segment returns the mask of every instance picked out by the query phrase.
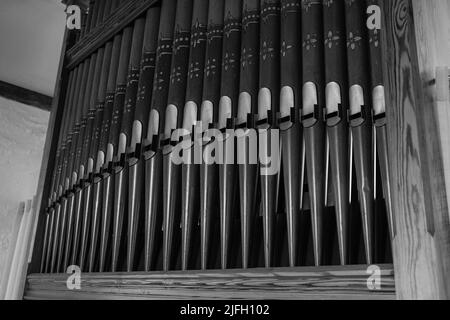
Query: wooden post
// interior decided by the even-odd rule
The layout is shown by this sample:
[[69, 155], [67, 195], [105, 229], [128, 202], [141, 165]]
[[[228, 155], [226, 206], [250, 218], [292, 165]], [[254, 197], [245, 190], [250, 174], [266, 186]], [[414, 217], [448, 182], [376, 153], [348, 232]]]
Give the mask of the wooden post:
[[29, 228], [31, 223], [32, 213], [32, 205], [31, 201], [27, 201], [25, 206], [23, 218], [22, 218], [18, 234], [10, 269], [10, 273], [7, 287], [5, 295], [5, 300], [16, 300], [21, 299], [22, 294], [19, 292], [19, 288], [21, 281], [21, 269], [25, 266], [26, 262], [27, 254], [27, 245], [29, 232]]
[[393, 249], [397, 296], [400, 299], [450, 299], [450, 274], [449, 270], [450, 260], [450, 230], [443, 158], [440, 146], [440, 135], [437, 124], [437, 114], [434, 107], [435, 95], [431, 93], [429, 86], [433, 84], [435, 65], [433, 69], [433, 75], [427, 74], [424, 61], [431, 55], [423, 52], [424, 43], [428, 42], [426, 50], [437, 52], [442, 49], [434, 42], [429, 43], [420, 30], [437, 33], [443, 31], [439, 29], [432, 31], [429, 26], [440, 22], [431, 20], [431, 16], [418, 18], [418, 10], [429, 9], [438, 3], [442, 5], [446, 1], [390, 0], [383, 2], [385, 23], [382, 28], [385, 59], [384, 72], [386, 81], [389, 148], [391, 172], [392, 195], [397, 234], [393, 241]]
[[23, 236], [23, 241], [22, 245], [20, 249], [20, 256], [15, 270], [16, 274], [15, 286], [14, 289], [12, 299], [19, 300], [23, 299], [24, 290], [26, 282], [28, 264], [30, 263], [30, 255], [31, 247], [34, 242], [34, 231], [37, 218], [36, 197], [34, 197], [33, 200], [28, 201], [26, 209], [28, 214], [26, 216], [27, 220], [25, 228], [25, 233]]

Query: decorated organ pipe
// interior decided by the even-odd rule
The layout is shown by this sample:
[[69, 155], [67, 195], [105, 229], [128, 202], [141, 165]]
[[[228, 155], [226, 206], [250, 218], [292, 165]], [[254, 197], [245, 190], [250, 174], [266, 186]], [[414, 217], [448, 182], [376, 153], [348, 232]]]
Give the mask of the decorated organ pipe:
[[[196, 227], [200, 218], [199, 214], [200, 210], [200, 167], [195, 160], [195, 145], [198, 141], [194, 140], [194, 127], [197, 121], [201, 116], [205, 117], [202, 107], [202, 94], [204, 83], [204, 70], [207, 40], [208, 6], [208, 0], [193, 0], [192, 8], [190, 49], [186, 85], [186, 94], [182, 124], [182, 129], [181, 134], [186, 141], [186, 145], [183, 145], [183, 156], [186, 161], [181, 168], [181, 269], [185, 270], [192, 267], [195, 255], [191, 249], [195, 235]], [[202, 241], [202, 250], [201, 265], [204, 270], [206, 267], [205, 245]], [[206, 232], [207, 225], [205, 219], [201, 219], [202, 227], [201, 233]]]
[[101, 212], [100, 235], [99, 262], [99, 272], [105, 271], [106, 267], [107, 253], [111, 246], [111, 220], [112, 222], [111, 211], [113, 196], [111, 190], [111, 161], [108, 161], [108, 140], [112, 122], [114, 107], [114, 101], [116, 86], [116, 82], [121, 48], [123, 41], [122, 33], [114, 37], [110, 64], [106, 89], [106, 94], [102, 127], [97, 163], [98, 167], [96, 169], [101, 174], [97, 176], [98, 182], [102, 191], [101, 198]]
[[143, 133], [145, 138], [143, 144], [144, 149], [143, 158], [145, 165], [145, 189], [144, 187], [145, 208], [144, 270], [148, 271], [156, 269], [158, 254], [163, 251], [159, 248], [162, 244], [162, 237], [163, 209], [164, 199], [162, 198], [163, 192], [163, 177], [162, 173], [163, 167], [163, 157], [161, 141], [163, 141], [166, 112], [165, 110], [167, 105], [173, 53], [173, 44], [175, 25], [175, 16], [177, 0], [169, 0], [162, 3], [161, 9], [156, 56], [155, 75], [153, 81], [153, 86], [147, 130], [143, 129]]
[[260, 46], [259, 50], [260, 58], [260, 63], [257, 126], [259, 133], [259, 145], [261, 198], [261, 208], [263, 219], [263, 234], [264, 264], [266, 268], [271, 268], [273, 264], [274, 244], [274, 229], [277, 211], [278, 199], [279, 171], [280, 147], [279, 135], [275, 133], [272, 129], [278, 129], [276, 118], [279, 112], [280, 78], [280, 14], [281, 4], [279, 0], [261, 0], [260, 15]]
[[227, 269], [232, 263], [233, 258], [230, 252], [233, 244], [232, 241], [237, 242], [233, 232], [238, 221], [240, 207], [238, 199], [238, 168], [235, 162], [235, 137], [231, 134], [227, 133], [227, 130], [234, 130], [239, 98], [240, 81], [241, 33], [242, 0], [224, 0], [224, 7], [223, 37], [222, 46], [222, 52], [221, 75], [220, 98], [218, 110], [218, 122], [217, 127], [222, 131], [222, 163], [219, 163], [219, 183], [220, 201], [219, 205], [220, 217], [220, 241], [221, 265], [222, 269]]
[[302, 89], [302, 121], [306, 163], [306, 167], [310, 205], [314, 262], [316, 266], [322, 265], [323, 251], [323, 219], [325, 205], [326, 191], [327, 170], [325, 162], [326, 154], [326, 147], [325, 128], [323, 118], [323, 109], [325, 101], [324, 86], [324, 55], [323, 50], [324, 46], [323, 35], [323, 19], [322, 14], [323, 6], [321, 2], [312, 0], [302, 1], [302, 76], [303, 80]]
[[374, 251], [373, 245], [374, 239], [374, 211], [373, 160], [372, 119], [370, 110], [369, 87], [370, 78], [368, 77], [369, 71], [368, 41], [365, 14], [366, 8], [363, 1], [346, 1], [347, 56], [348, 64], [349, 108], [350, 131], [352, 140], [351, 161], [354, 161], [357, 181], [358, 198], [358, 202], [360, 206], [363, 234], [366, 262], [368, 264], [372, 264]]
[[182, 133], [183, 118], [185, 107], [186, 88], [188, 79], [191, 27], [193, 7], [193, 0], [183, 1], [178, 0], [177, 5], [176, 12], [171, 71], [167, 105], [165, 113], [164, 133], [162, 142], [163, 154], [163, 269], [164, 271], [168, 271], [176, 266], [179, 262], [179, 258], [181, 215], [181, 164], [175, 160], [176, 152], [175, 147], [180, 146], [179, 141], [185, 138]]
[[128, 204], [129, 226], [128, 238], [129, 244], [129, 269], [135, 265], [136, 258], [135, 249], [139, 232], [140, 235], [145, 219], [143, 212], [144, 206], [142, 205], [143, 201], [144, 183], [144, 169], [142, 155], [142, 143], [149, 125], [148, 118], [152, 96], [152, 91], [155, 72], [156, 53], [159, 21], [161, 11], [159, 8], [153, 8], [147, 12], [143, 37], [143, 42], [140, 66], [140, 72], [139, 81], [137, 89], [136, 102], [131, 140], [128, 148], [129, 184], [129, 199]]
[[[255, 116], [257, 112], [259, 77], [259, 72], [260, 4], [259, 0], [243, 0], [242, 15], [241, 55], [240, 84], [240, 89], [236, 122], [237, 132], [237, 161], [239, 168], [240, 210], [241, 238], [242, 267], [247, 268], [252, 266], [250, 263], [251, 240], [255, 230], [256, 219], [259, 215], [259, 207], [257, 204], [257, 194], [258, 166], [255, 151], [255, 131], [251, 130], [255, 128]], [[252, 246], [257, 246], [254, 242]]]
[[[301, 207], [301, 188], [303, 184], [301, 177], [302, 167], [303, 165], [301, 161], [302, 139], [299, 118], [301, 107], [301, 93], [300, 84], [301, 78], [300, 74], [290, 70], [300, 70], [301, 66], [301, 1], [281, 0], [281, 22], [280, 29], [281, 33], [280, 42], [280, 101], [278, 123], [280, 131], [282, 155], [281, 159], [282, 161], [284, 188], [284, 196], [286, 219], [286, 228], [288, 244], [288, 252], [289, 266], [294, 267], [298, 263], [299, 221], [299, 214]], [[278, 196], [281, 202], [281, 195]]]
[[[125, 102], [119, 139], [117, 158], [120, 163], [116, 170], [116, 181], [122, 181], [123, 183], [116, 184], [116, 189], [122, 198], [118, 198], [121, 210], [120, 211], [121, 219], [127, 216], [125, 213], [128, 208], [128, 203], [131, 199], [127, 189], [129, 180], [128, 180], [127, 149], [131, 143], [133, 121], [140, 74], [140, 66], [145, 23], [145, 16], [135, 21], [131, 45], [131, 49], [128, 68], [127, 83], [125, 94]], [[127, 250], [127, 263], [126, 267], [130, 272], [134, 259], [135, 235], [137, 227], [135, 220], [137, 220], [136, 213], [132, 211], [128, 211], [128, 220], [123, 226], [127, 226], [128, 230], [122, 230], [123, 234], [128, 236], [126, 240]]]
[[222, 66], [223, 40], [224, 14], [224, 1], [218, 1], [210, 0], [209, 2], [206, 41], [205, 63], [203, 72], [204, 76], [203, 84], [202, 101], [199, 118], [202, 130], [209, 128], [214, 129], [216, 134], [209, 135], [205, 134], [202, 143], [202, 162], [200, 166], [200, 230], [201, 234], [200, 238], [201, 244], [200, 250], [201, 258], [201, 268], [205, 269], [218, 264], [219, 255], [217, 253], [220, 249], [220, 221], [218, 201], [220, 193], [214, 190], [219, 184], [219, 170], [218, 165], [213, 158], [215, 155], [219, 155], [217, 140], [222, 138], [217, 126], [219, 114]]
[[332, 2], [324, 2], [324, 27], [323, 32], [324, 38], [325, 78], [325, 119], [329, 151], [327, 161], [331, 184], [328, 187], [333, 189], [336, 220], [340, 263], [344, 265], [348, 263], [348, 248], [350, 197], [349, 177], [351, 164], [349, 156], [349, 128], [347, 120], [348, 100], [346, 66], [346, 46], [345, 5], [344, 1], [336, 1]]

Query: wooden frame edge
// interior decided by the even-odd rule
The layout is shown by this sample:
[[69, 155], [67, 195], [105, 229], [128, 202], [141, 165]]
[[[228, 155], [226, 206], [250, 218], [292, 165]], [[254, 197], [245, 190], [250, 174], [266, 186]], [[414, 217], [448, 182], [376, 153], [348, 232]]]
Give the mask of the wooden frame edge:
[[369, 289], [372, 273], [367, 271], [368, 266], [307, 267], [263, 269], [195, 271], [154, 272], [148, 273], [139, 272], [127, 273], [84, 273], [80, 275], [81, 285], [80, 290], [68, 290], [67, 281], [72, 282], [74, 275], [60, 274], [55, 275], [37, 274], [30, 275], [27, 280], [27, 288], [25, 299], [168, 299], [267, 299], [298, 300], [349, 299], [353, 300], [368, 299], [395, 299], [394, 276], [392, 265], [380, 265], [378, 270], [373, 275], [379, 279], [380, 288]]

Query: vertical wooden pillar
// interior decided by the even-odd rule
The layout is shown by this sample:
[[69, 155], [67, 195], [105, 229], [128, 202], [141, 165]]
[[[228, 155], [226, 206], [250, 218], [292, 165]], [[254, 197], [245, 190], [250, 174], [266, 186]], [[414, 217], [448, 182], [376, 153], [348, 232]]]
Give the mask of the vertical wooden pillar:
[[22, 300], [26, 277], [26, 270], [28, 262], [30, 240], [31, 232], [35, 214], [33, 202], [30, 200], [26, 202], [23, 216], [19, 230], [16, 244], [15, 246], [7, 288], [5, 295], [5, 300]]
[[[415, 21], [417, 9], [432, 6], [440, 1], [390, 0], [383, 2], [385, 19], [382, 29], [385, 47], [384, 71], [386, 82], [386, 95], [389, 143], [389, 151], [391, 171], [392, 196], [396, 223], [396, 236], [393, 241], [393, 248], [397, 298], [402, 299], [450, 299], [450, 229], [444, 169], [443, 155], [440, 145], [441, 139], [437, 124], [437, 116], [435, 108], [435, 93], [430, 88], [433, 84], [434, 74], [427, 73], [424, 62], [430, 55], [423, 52], [422, 34], [416, 31], [428, 30], [433, 21], [428, 21], [431, 17], [424, 18]], [[443, 49], [436, 43], [429, 44], [427, 50], [436, 52]]]
[[20, 203], [17, 215], [13, 223], [12, 228], [8, 251], [8, 256], [4, 265], [3, 273], [0, 284], [0, 300], [4, 300], [6, 293], [8, 284], [10, 277], [12, 264], [17, 241], [18, 241], [20, 226], [22, 222], [22, 219], [24, 215], [25, 207], [25, 203]]

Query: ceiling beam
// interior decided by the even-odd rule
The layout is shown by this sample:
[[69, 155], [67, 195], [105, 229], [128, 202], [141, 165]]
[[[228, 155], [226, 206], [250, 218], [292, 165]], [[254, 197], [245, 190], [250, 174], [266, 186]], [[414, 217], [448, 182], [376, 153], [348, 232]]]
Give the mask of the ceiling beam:
[[52, 97], [35, 92], [6, 82], [0, 81], [0, 96], [15, 101], [47, 111], [51, 111]]

